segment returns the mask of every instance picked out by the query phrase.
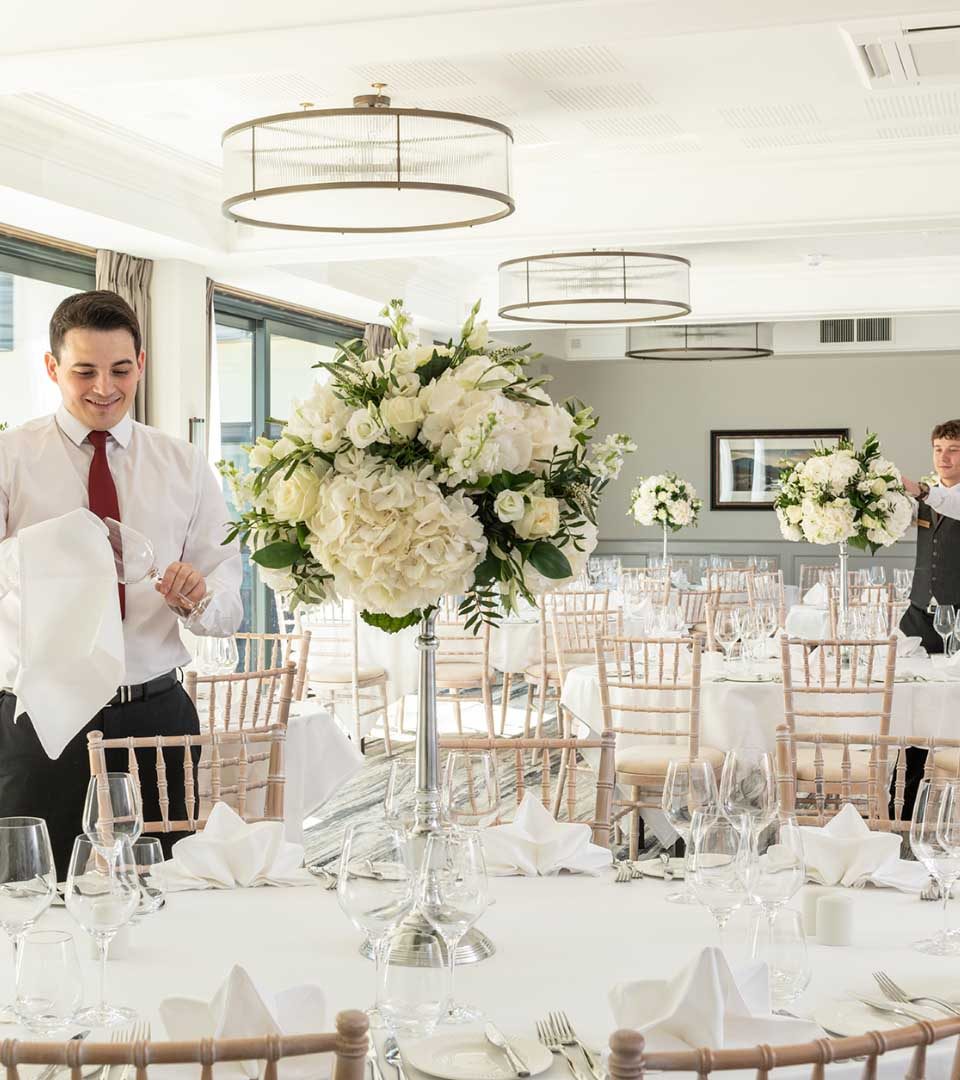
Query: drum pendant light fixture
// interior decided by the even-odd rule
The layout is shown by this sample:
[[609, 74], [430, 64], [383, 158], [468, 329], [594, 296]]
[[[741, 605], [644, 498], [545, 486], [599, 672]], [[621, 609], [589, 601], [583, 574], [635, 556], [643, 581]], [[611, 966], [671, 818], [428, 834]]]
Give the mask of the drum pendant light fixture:
[[377, 82], [375, 94], [355, 96], [353, 108], [316, 109], [304, 102], [301, 111], [262, 117], [231, 126], [222, 137], [224, 192], [222, 211], [227, 218], [248, 225], [309, 232], [354, 233], [414, 232], [478, 225], [511, 215], [515, 209], [511, 178], [512, 131], [501, 123], [472, 115], [430, 110], [393, 108]]
[[617, 324], [666, 320], [689, 314], [689, 261], [679, 256], [626, 250], [591, 250], [537, 255], [505, 261], [499, 265], [500, 301], [498, 312], [503, 319], [552, 324]]
[[772, 325], [768, 323], [743, 323], [745, 324], [679, 325], [632, 328], [628, 331], [626, 357], [667, 361], [719, 360], [762, 358], [773, 354]]

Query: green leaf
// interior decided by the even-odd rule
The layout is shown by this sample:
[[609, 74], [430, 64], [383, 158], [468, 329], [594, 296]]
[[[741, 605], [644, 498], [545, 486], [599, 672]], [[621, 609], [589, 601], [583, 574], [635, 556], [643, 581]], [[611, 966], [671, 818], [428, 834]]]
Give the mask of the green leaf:
[[500, 571], [501, 561], [491, 554], [487, 554], [486, 556], [477, 567], [475, 573], [475, 581], [479, 584], [484, 584], [500, 579]]
[[566, 556], [554, 545], [546, 541], [541, 540], [534, 545], [529, 555], [529, 561], [534, 568], [545, 577], [552, 579], [560, 579], [572, 576], [572, 568]]
[[438, 356], [435, 351], [430, 361], [416, 368], [416, 373], [420, 381], [421, 385], [425, 385], [431, 381], [441, 376], [450, 366], [452, 362], [452, 357], [446, 356]]
[[262, 548], [252, 554], [251, 559], [258, 564], [269, 569], [280, 569], [290, 566], [302, 556], [302, 551], [298, 544], [285, 541], [277, 541]]
[[365, 610], [361, 612], [361, 617], [365, 623], [388, 633], [396, 633], [409, 627], [417, 625], [422, 620], [422, 612], [418, 608], [402, 617], [395, 617], [382, 613], [373, 613]]

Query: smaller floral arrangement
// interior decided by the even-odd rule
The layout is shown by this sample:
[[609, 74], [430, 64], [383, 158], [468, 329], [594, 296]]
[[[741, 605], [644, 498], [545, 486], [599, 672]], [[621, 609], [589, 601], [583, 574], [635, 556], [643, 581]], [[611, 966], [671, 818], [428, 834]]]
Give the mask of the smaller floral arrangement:
[[696, 526], [702, 502], [692, 484], [673, 473], [667, 473], [641, 478], [631, 493], [629, 514], [639, 525], [656, 525], [675, 532], [689, 526]]

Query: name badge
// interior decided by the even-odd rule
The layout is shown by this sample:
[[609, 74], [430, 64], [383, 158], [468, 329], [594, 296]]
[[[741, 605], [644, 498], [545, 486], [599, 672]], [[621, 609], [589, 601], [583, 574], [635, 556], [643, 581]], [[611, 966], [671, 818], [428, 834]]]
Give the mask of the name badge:
[[917, 523], [918, 528], [923, 528], [928, 529], [931, 527], [931, 523], [929, 520], [918, 518]]

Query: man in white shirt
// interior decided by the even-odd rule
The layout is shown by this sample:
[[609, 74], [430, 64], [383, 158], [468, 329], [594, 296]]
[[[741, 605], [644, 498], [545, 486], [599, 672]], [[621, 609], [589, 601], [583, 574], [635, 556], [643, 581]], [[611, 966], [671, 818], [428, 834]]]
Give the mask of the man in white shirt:
[[[201, 635], [234, 634], [242, 620], [240, 555], [236, 544], [222, 545], [228, 514], [219, 485], [202, 454], [190, 444], [132, 420], [129, 415], [146, 361], [134, 310], [114, 292], [97, 291], [72, 295], [59, 305], [50, 323], [50, 351], [44, 356], [48, 375], [59, 387], [63, 401], [56, 413], [0, 434], [0, 538], [10, 539], [29, 526], [84, 507], [101, 517], [115, 517], [150, 539], [164, 578], [155, 586], [148, 579], [119, 588], [126, 663], [123, 687], [54, 761], [47, 757], [27, 716], [15, 722], [16, 700], [10, 691], [18, 668], [18, 602], [12, 590], [5, 596], [0, 585], [0, 816], [28, 815], [46, 818], [61, 879], [65, 874], [74, 836], [81, 831], [82, 806], [89, 775], [86, 732], [101, 729], [107, 738], [198, 733], [197, 713], [179, 681], [177, 669], [190, 660], [180, 638], [178, 616], [210, 592], [212, 601], [190, 630]], [[160, 818], [154, 752], [137, 751], [146, 820]], [[165, 751], [172, 816], [184, 816], [181, 751]], [[124, 752], [107, 767], [127, 770]]]

